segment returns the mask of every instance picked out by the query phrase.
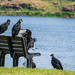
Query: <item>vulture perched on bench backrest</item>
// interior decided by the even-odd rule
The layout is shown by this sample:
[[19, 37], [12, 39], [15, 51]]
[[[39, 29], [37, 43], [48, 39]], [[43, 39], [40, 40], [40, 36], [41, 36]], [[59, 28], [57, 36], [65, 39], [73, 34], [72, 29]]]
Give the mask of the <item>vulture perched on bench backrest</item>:
[[0, 34], [4, 33], [8, 28], [8, 27], [10, 23], [10, 19], [8, 19], [7, 22], [4, 23], [0, 25]]
[[28, 29], [21, 29], [19, 33], [24, 37], [26, 37], [27, 41], [27, 49], [35, 47], [34, 46], [34, 41], [35, 43], [37, 39], [36, 38], [32, 38], [32, 32]]
[[12, 35], [13, 39], [16, 35], [18, 35], [19, 32], [21, 28], [21, 25], [20, 25], [22, 21], [22, 19], [18, 19], [20, 20], [13, 26], [12, 31]]
[[54, 54], [49, 55], [53, 57], [52, 58], [51, 63], [54, 68], [58, 69], [63, 70], [63, 69], [62, 65], [60, 61], [54, 57]]
[[19, 35], [20, 34], [24, 37], [26, 37], [27, 41], [27, 45], [29, 43], [32, 37], [32, 32], [28, 29], [22, 29], [19, 31]]

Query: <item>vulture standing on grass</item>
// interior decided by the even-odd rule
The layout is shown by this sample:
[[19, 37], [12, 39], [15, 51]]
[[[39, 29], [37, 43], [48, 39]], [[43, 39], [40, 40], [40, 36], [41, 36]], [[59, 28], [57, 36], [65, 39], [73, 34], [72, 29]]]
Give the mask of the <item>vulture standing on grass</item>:
[[36, 65], [33, 61], [32, 59], [32, 68], [36, 68]]
[[19, 21], [13, 26], [12, 31], [12, 35], [13, 39], [16, 35], [18, 35], [19, 32], [21, 28], [20, 22], [21, 24], [22, 20], [23, 19], [19, 19]]
[[54, 68], [58, 69], [63, 70], [63, 69], [62, 65], [60, 61], [54, 57], [54, 54], [49, 55], [53, 57], [52, 58], [51, 63]]
[[7, 22], [4, 23], [0, 25], [0, 34], [4, 33], [8, 28], [8, 27], [10, 23], [10, 19], [8, 19]]

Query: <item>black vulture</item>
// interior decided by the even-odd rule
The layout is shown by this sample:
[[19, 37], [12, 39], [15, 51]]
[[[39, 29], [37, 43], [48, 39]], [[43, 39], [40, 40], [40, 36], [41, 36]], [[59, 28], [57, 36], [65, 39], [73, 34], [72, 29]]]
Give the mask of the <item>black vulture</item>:
[[[31, 48], [34, 48], [34, 42], [36, 42], [37, 39], [36, 38], [32, 38], [32, 32], [28, 29], [21, 29], [19, 33], [24, 37], [26, 37], [27, 41], [27, 49]], [[34, 49], [31, 49], [33, 50], [34, 50]], [[36, 48], [37, 49], [36, 47], [35, 50]]]
[[33, 61], [32, 59], [32, 68], [36, 68], [36, 65]]
[[13, 26], [12, 31], [12, 35], [13, 39], [16, 35], [18, 35], [19, 32], [21, 28], [20, 22], [21, 24], [22, 20], [23, 19], [19, 19], [19, 21]]
[[[32, 68], [36, 68], [36, 65], [33, 61], [32, 59]], [[25, 68], [25, 62], [24, 60], [23, 65]]]
[[19, 33], [24, 37], [31, 37], [32, 33], [29, 29], [21, 29]]
[[[28, 50], [30, 48], [32, 48], [38, 49], [34, 47], [34, 42], [38, 41], [37, 40], [36, 38], [31, 38], [28, 44], [27, 45]], [[31, 49], [33, 50], [35, 49]]]
[[54, 68], [58, 69], [63, 70], [63, 69], [62, 65], [60, 61], [54, 57], [54, 54], [49, 55], [53, 57], [52, 58], [51, 63]]
[[19, 31], [19, 35], [20, 34], [24, 37], [26, 37], [27, 41], [27, 45], [29, 43], [32, 36], [32, 32], [28, 29], [22, 29]]
[[4, 33], [8, 28], [8, 27], [10, 23], [10, 19], [8, 19], [7, 22], [4, 23], [0, 25], [0, 34]]
[[25, 68], [25, 62], [24, 60], [23, 65]]

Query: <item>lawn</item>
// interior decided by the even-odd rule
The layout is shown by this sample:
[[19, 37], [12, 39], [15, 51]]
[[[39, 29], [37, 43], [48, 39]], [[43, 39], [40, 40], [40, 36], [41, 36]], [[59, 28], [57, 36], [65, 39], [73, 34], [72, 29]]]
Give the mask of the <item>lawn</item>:
[[17, 67], [0, 67], [0, 75], [75, 75], [75, 71], [62, 70], [48, 69], [33, 69], [29, 68]]

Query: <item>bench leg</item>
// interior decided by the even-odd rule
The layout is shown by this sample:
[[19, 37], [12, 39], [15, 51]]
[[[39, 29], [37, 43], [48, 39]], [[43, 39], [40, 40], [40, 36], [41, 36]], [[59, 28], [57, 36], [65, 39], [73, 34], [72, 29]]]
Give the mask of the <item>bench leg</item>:
[[5, 55], [1, 55], [3, 56], [0, 56], [0, 67], [3, 66], [4, 66], [5, 60]]
[[0, 68], [2, 65], [2, 57], [0, 57]]
[[32, 58], [28, 58], [30, 59], [27, 59], [27, 68], [32, 68]]
[[18, 67], [18, 61], [19, 57], [17, 57], [15, 58], [14, 56], [13, 61], [13, 67]]
[[2, 62], [2, 66], [4, 66], [5, 62], [5, 55], [3, 55], [2, 60], [3, 58]]

